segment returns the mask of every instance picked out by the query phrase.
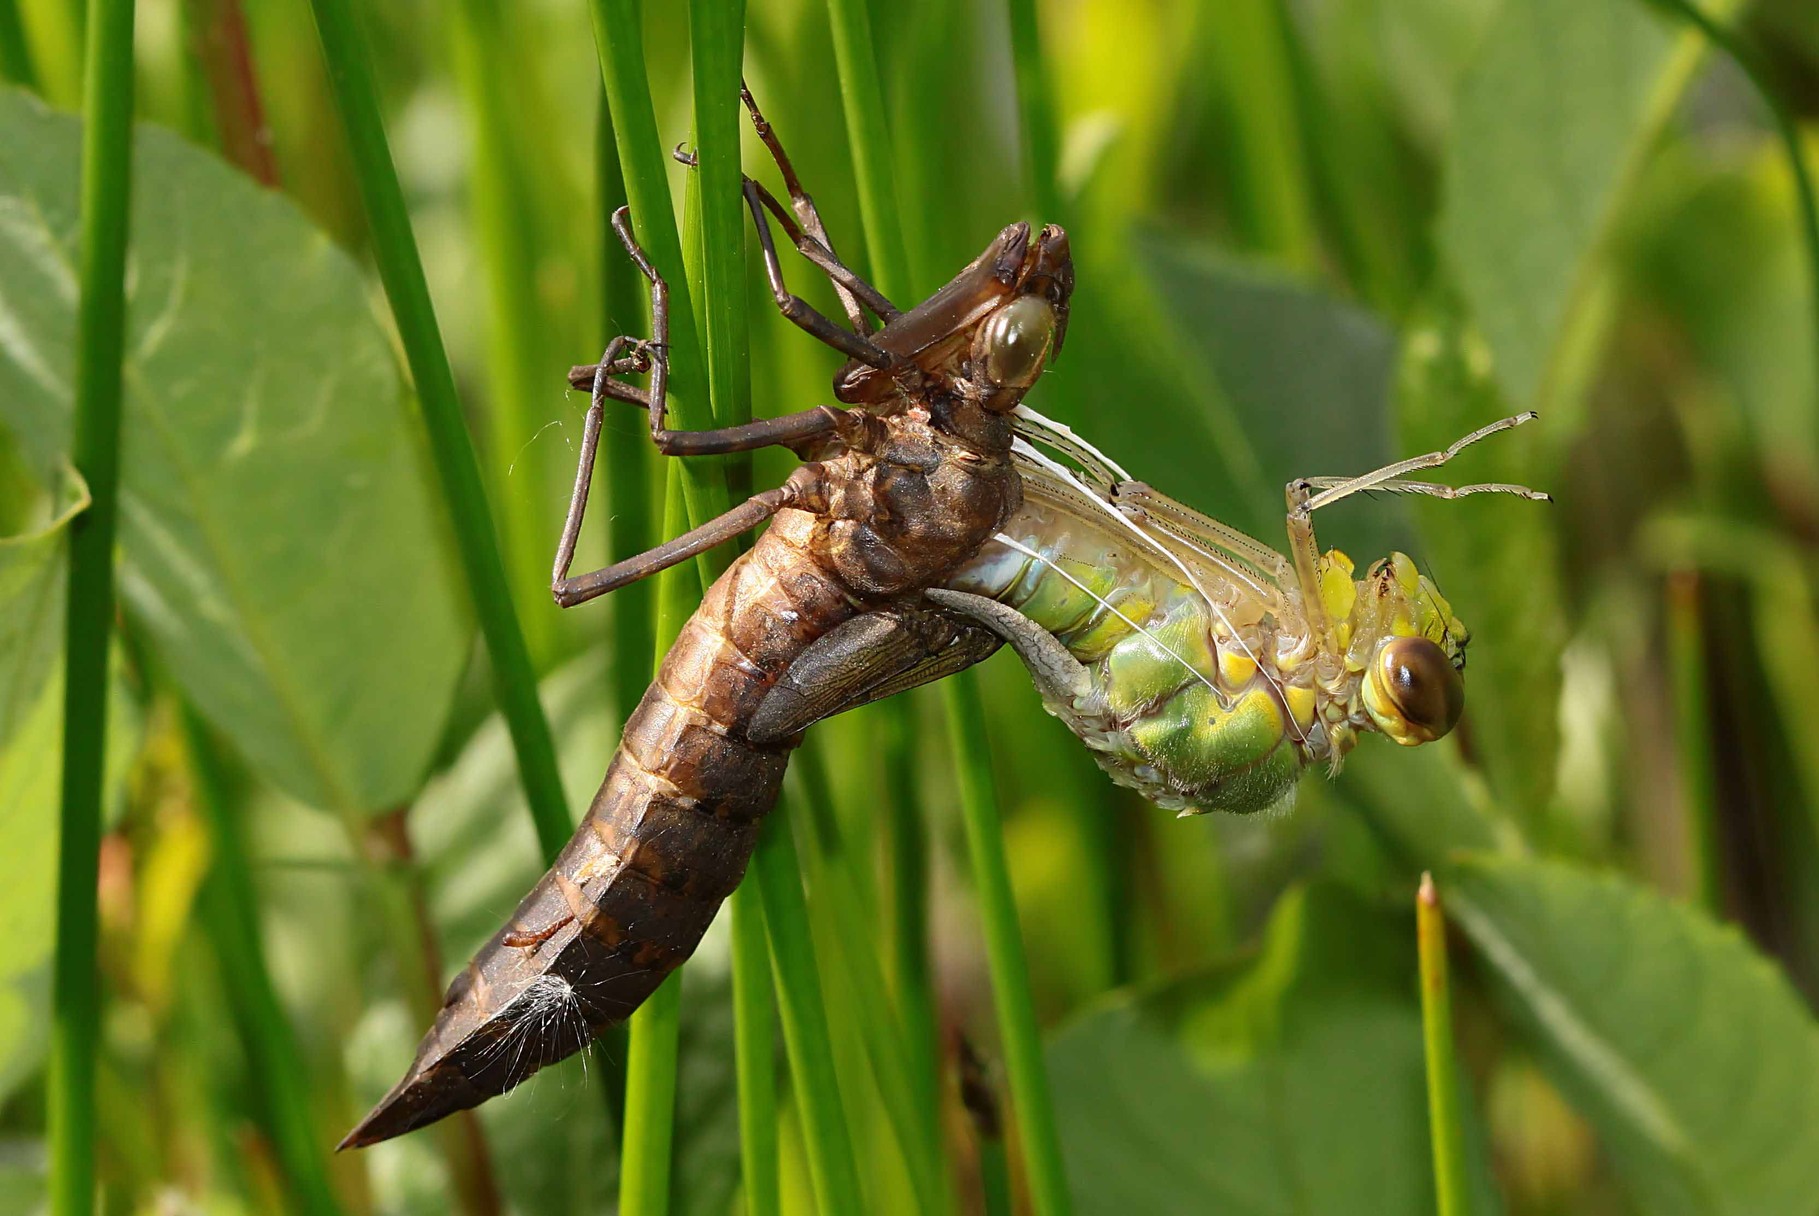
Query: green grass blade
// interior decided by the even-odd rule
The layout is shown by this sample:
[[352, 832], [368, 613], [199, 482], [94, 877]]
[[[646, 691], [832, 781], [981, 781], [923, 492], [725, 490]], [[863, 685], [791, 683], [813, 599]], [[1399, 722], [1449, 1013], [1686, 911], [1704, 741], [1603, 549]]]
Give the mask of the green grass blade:
[[[595, 162], [602, 261], [602, 303], [601, 347], [624, 327], [648, 334], [647, 297], [636, 268], [631, 264], [610, 225], [611, 216], [626, 200], [610, 112], [603, 88], [598, 96]], [[606, 464], [607, 552], [617, 558], [643, 551], [658, 543], [652, 513], [654, 493], [652, 446], [638, 428], [605, 427], [600, 438]], [[616, 712], [621, 719], [629, 715], [649, 683], [648, 657], [655, 652], [655, 582], [643, 580], [607, 596]]]
[[1431, 875], [1423, 875], [1417, 899], [1417, 935], [1430, 1135], [1438, 1216], [1467, 1216], [1472, 1211], [1459, 1105], [1460, 1085], [1455, 1058], [1447, 968], [1445, 918]]
[[678, 971], [656, 990], [632, 1016], [628, 1063], [619, 1209], [623, 1216], [662, 1216], [669, 1211], [671, 1154], [673, 1135], [681, 1004], [681, 979]]
[[501, 547], [530, 651], [546, 661], [555, 647], [556, 610], [545, 590], [554, 522], [543, 515], [541, 497], [525, 488], [547, 483], [543, 448], [534, 446], [562, 367], [546, 350], [546, 337], [557, 327], [542, 308], [537, 282], [537, 217], [529, 195], [530, 167], [522, 163], [512, 116], [514, 63], [510, 53], [511, 21], [498, 0], [461, 0], [450, 15], [455, 67], [472, 132], [469, 192], [473, 228], [487, 291], [487, 402], [485, 454], [499, 507]]
[[889, 298], [907, 308], [913, 291], [902, 236], [890, 157], [890, 142], [867, 0], [827, 0], [849, 145], [856, 177], [872, 282]]
[[787, 817], [778, 815], [763, 830], [756, 852], [753, 877], [758, 878], [789, 1060], [818, 1209], [825, 1216], [864, 1211], [853, 1150], [835, 1071], [833, 1051], [801, 879], [801, 866]]
[[381, 117], [376, 80], [350, 0], [311, 0], [328, 72], [372, 233], [372, 247], [412, 373], [470, 591], [491, 661], [495, 695], [512, 737], [521, 779], [545, 857], [554, 859], [574, 827], [558, 773], [551, 734], [538, 697], [535, 674], [513, 604], [473, 444], [467, 432]]
[[747, 1216], [781, 1216], [775, 1061], [773, 991], [760, 892], [756, 882], [748, 881], [735, 890], [728, 902], [731, 935], [732, 977], [743, 1191]]
[[1058, 135], [1047, 72], [1041, 53], [1040, 34], [1035, 0], [1008, 0], [1012, 52], [1026, 176], [1032, 200], [1043, 222], [1061, 222], [1062, 204], [1058, 182]]
[[33, 91], [38, 89], [38, 80], [21, 17], [18, 0], [0, 0], [0, 78]]
[[59, 861], [48, 1109], [51, 1211], [58, 1216], [91, 1216], [95, 1201], [95, 1072], [100, 1043], [97, 892], [108, 689], [108, 660], [114, 609], [114, 549], [117, 524], [122, 377], [126, 322], [125, 275], [129, 230], [133, 99], [134, 0], [96, 0], [87, 43], [81, 189], [80, 299], [77, 319], [72, 462], [89, 487], [92, 504], [71, 525], [67, 602]]
[[884, 1102], [886, 1119], [909, 1168], [919, 1212], [932, 1214], [954, 1210], [953, 1200], [945, 1186], [946, 1171], [941, 1157], [938, 1088], [920, 1084], [924, 1079], [939, 1083], [939, 1075], [921, 1079], [912, 1071], [919, 1059], [908, 1049], [905, 1023], [894, 1008], [870, 932], [871, 918], [858, 884], [860, 860], [842, 845], [819, 753], [799, 756], [801, 802], [809, 811], [813, 845], [807, 852], [809, 885], [817, 897], [811, 912], [829, 939], [856, 1009], [867, 1011], [857, 1026], [875, 1083]]
[[208, 825], [212, 855], [204, 892], [205, 926], [221, 962], [221, 973], [232, 999], [278, 1161], [296, 1210], [314, 1216], [330, 1216], [339, 1211], [322, 1153], [323, 1131], [312, 1116], [309, 1097], [310, 1073], [297, 1040], [273, 987], [260, 934], [260, 912], [251, 854], [218, 752], [198, 714], [186, 704], [181, 711], [183, 731], [195, 780], [197, 804]]
[[961, 796], [961, 808], [972, 865], [1005, 1058], [1006, 1070], [1023, 1146], [1031, 1203], [1038, 1216], [1066, 1216], [1072, 1209], [1009, 872], [986, 740], [985, 717], [977, 690], [965, 673], [942, 684]]
[[[639, 5], [633, 0], [591, 0], [590, 6], [601, 69], [613, 123], [623, 182], [637, 239], [670, 289], [670, 357], [669, 426], [681, 429], [709, 426], [710, 412], [705, 365], [691, 292], [686, 276], [667, 175], [667, 148], [658, 131], [644, 60]], [[727, 509], [727, 490], [721, 467], [711, 460], [694, 459], [675, 462], [680, 467], [690, 520], [697, 525]], [[709, 554], [700, 565], [705, 581], [716, 571]]]

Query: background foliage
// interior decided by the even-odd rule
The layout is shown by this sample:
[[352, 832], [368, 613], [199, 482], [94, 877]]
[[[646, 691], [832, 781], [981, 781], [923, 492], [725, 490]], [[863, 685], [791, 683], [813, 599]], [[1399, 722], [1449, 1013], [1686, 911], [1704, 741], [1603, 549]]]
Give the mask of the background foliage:
[[[1750, 78], [1689, 25], [1677, 0], [1077, 0], [881, 3], [749, 0], [743, 66], [847, 256], [919, 298], [1018, 216], [1068, 225], [1080, 274], [1067, 348], [1037, 401], [1163, 490], [1275, 542], [1289, 476], [1361, 471], [1528, 407], [1543, 420], [1462, 460], [1460, 477], [1545, 486], [1556, 504], [1352, 502], [1321, 533], [1364, 561], [1399, 545], [1431, 570], [1473, 632], [1467, 721], [1447, 743], [1407, 752], [1368, 738], [1335, 784], [1309, 778], [1292, 814], [1177, 821], [1109, 787], [1004, 656], [984, 670], [990, 749], [1074, 1208], [1082, 1212], [1421, 1212], [1434, 1208], [1412, 894], [1429, 868], [1455, 927], [1452, 974], [1469, 1210], [1517, 1213], [1815, 1213], [1819, 1194], [1819, 737], [1807, 719], [1819, 672], [1819, 284], [1787, 152]], [[625, 1048], [554, 1069], [470, 1119], [352, 1156], [325, 1151], [403, 1067], [450, 968], [490, 934], [542, 866], [492, 694], [417, 404], [372, 269], [375, 247], [305, 1], [143, 0], [141, 11], [117, 641], [101, 881], [100, 1179], [106, 1211], [612, 1211], [619, 1141], [603, 1088]], [[604, 239], [604, 212], [625, 195], [602, 115], [588, 6], [563, 0], [361, 5], [390, 135], [573, 808], [589, 799], [660, 632], [646, 591], [561, 614], [544, 590], [582, 415], [562, 373], [643, 320], [640, 287]], [[983, 1136], [958, 1097], [963, 1037], [1006, 1108], [992, 997], [938, 696], [818, 727], [790, 786], [836, 1074], [869, 1210], [997, 1210], [1030, 1202], [1018, 1134]], [[0, 1211], [34, 1211], [46, 1192], [44, 1055], [54, 903], [63, 533], [87, 494], [67, 463], [75, 318], [80, 5], [1, 0], [0, 181], [0, 1035]], [[669, 1210], [718, 1214], [752, 1202], [741, 1181], [727, 941], [718, 929], [684, 973]], [[1819, 21], [1797, 0], [1708, 4], [1798, 125], [1819, 115]], [[824, 402], [836, 359], [777, 318], [746, 239], [751, 401], [761, 416]], [[589, 528], [587, 563], [682, 521], [632, 411], [608, 416], [610, 528]], [[687, 6], [647, 6], [642, 56], [664, 141], [696, 139]], [[812, 1211], [807, 1146], [779, 1052], [781, 1209]], [[926, 980], [894, 928], [925, 912], [932, 930]], [[860, 197], [857, 177], [893, 183], [900, 234]], [[787, 262], [793, 289], [835, 308], [805, 263]], [[670, 169], [693, 243], [700, 201]], [[788, 463], [763, 457], [750, 477], [773, 485]], [[882, 122], [848, 116], [875, 88]]]

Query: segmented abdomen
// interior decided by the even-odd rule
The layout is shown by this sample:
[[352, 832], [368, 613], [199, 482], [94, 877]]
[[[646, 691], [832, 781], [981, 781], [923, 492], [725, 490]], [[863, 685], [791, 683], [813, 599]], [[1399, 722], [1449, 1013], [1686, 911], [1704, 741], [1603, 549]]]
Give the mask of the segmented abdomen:
[[1113, 531], [1116, 521], [1088, 522], [1031, 498], [1000, 532], [1008, 541], [991, 541], [943, 585], [1005, 602], [1057, 638], [1085, 668], [1091, 687], [1085, 699], [1065, 690], [1044, 689], [1045, 701], [1082, 738], [1106, 773], [1167, 809], [1255, 811], [1277, 802], [1292, 786], [1306, 758], [1294, 741], [1314, 724], [1315, 696], [1308, 673], [1285, 673], [1279, 668], [1271, 623], [1233, 608], [1216, 608], [1173, 567]]
[[551, 869], [449, 988], [443, 1008], [404, 1078], [346, 1139], [343, 1146], [375, 1143], [484, 1101], [585, 1045], [597, 1029], [625, 1018], [693, 951], [721, 903], [742, 878], [762, 819], [774, 804], [792, 744], [758, 747], [744, 740], [743, 727], [765, 692], [806, 644], [854, 612], [851, 596], [803, 552], [810, 517], [786, 513], [715, 583], [666, 656], [657, 678], [627, 722], [620, 747], [584, 820]]

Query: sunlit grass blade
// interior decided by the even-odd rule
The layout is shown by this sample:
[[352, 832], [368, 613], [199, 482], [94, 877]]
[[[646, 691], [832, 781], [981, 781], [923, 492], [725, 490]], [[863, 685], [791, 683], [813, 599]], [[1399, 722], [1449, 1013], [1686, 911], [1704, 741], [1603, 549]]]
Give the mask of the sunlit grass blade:
[[311, 1114], [309, 1095], [310, 1073], [294, 1033], [274, 991], [260, 934], [261, 917], [251, 855], [239, 817], [243, 808], [236, 805], [213, 740], [194, 709], [182, 707], [182, 726], [196, 785], [196, 802], [208, 825], [212, 855], [203, 897], [204, 923], [221, 962], [221, 974], [233, 1001], [272, 1142], [296, 1209], [312, 1216], [330, 1216], [339, 1210], [325, 1166], [321, 1131]]
[[[669, 425], [680, 430], [709, 426], [710, 408], [704, 358], [691, 291], [686, 276], [668, 180], [667, 147], [658, 130], [644, 60], [639, 6], [632, 0], [591, 0], [590, 9], [633, 231], [651, 261], [668, 283], [670, 295], [670, 354]], [[727, 509], [727, 490], [722, 468], [716, 461], [695, 459], [674, 462], [680, 469], [692, 524], [699, 524]], [[709, 553], [698, 563], [705, 583], [716, 571]]]
[[966, 674], [949, 678], [942, 686], [961, 797], [961, 808], [972, 866], [1013, 1106], [1021, 1136], [1032, 1208], [1041, 1216], [1064, 1216], [1072, 1210], [1019, 923], [1006, 857], [1002, 826], [986, 742], [985, 718], [977, 691]]
[[318, 32], [372, 234], [372, 251], [387, 293], [413, 378], [469, 588], [490, 659], [496, 697], [511, 734], [522, 782], [545, 858], [555, 858], [573, 827], [560, 781], [551, 734], [538, 697], [535, 674], [513, 604], [472, 441], [467, 431], [381, 117], [376, 81], [355, 12], [348, 0], [312, 0]]
[[904, 1022], [892, 1004], [870, 931], [871, 920], [856, 877], [860, 859], [842, 845], [818, 753], [798, 757], [800, 801], [812, 826], [808, 873], [816, 901], [809, 911], [833, 947], [838, 979], [848, 984], [855, 1008], [865, 1011], [858, 1025], [873, 1079], [884, 1102], [886, 1119], [908, 1166], [919, 1212], [930, 1214], [953, 1210], [940, 1149], [939, 1077], [918, 1078], [912, 1070], [918, 1058], [909, 1050]]
[[682, 986], [679, 974], [674, 974], [632, 1015], [627, 1073], [626, 1119], [622, 1142], [622, 1168], [618, 1210], [625, 1216], [661, 1216], [669, 1210], [671, 1153], [674, 1131], [673, 1113], [675, 1100]]
[[1041, 53], [1040, 34], [1035, 0], [1008, 0], [1012, 55], [1026, 175], [1032, 201], [1044, 222], [1062, 222], [1062, 202], [1058, 183], [1059, 163], [1059, 138], [1045, 62]]
[[[986, 744], [983, 710], [975, 684], [964, 675], [948, 678], [941, 687], [962, 791], [962, 811], [979, 894], [987, 948], [1017, 1117], [1022, 1130], [1032, 1201], [1039, 1216], [1056, 1216], [1071, 1211], [1018, 922], [1012, 894]], [[888, 297], [895, 292], [908, 299], [900, 220], [890, 176], [889, 143], [867, 8], [857, 0], [828, 0], [842, 97], [873, 271], [878, 285]]]
[[777, 814], [763, 830], [756, 851], [753, 876], [758, 878], [790, 1067], [818, 1208], [823, 1215], [864, 1211], [852, 1145], [835, 1071], [832, 1045], [801, 877], [801, 865], [787, 816]]
[[1430, 1135], [1438, 1216], [1465, 1216], [1472, 1211], [1464, 1152], [1462, 1117], [1459, 1107], [1460, 1086], [1454, 1048], [1447, 967], [1445, 917], [1431, 875], [1423, 874], [1417, 898], [1417, 934]]
[[449, 15], [456, 71], [472, 132], [469, 189], [472, 224], [487, 289], [487, 407], [484, 413], [485, 455], [498, 508], [502, 551], [531, 652], [546, 661], [554, 646], [555, 609], [544, 589], [553, 523], [542, 516], [540, 496], [526, 488], [545, 484], [543, 449], [533, 444], [563, 367], [546, 355], [547, 338], [557, 326], [544, 312], [537, 285], [537, 215], [528, 195], [533, 178], [519, 153], [512, 108], [517, 91], [512, 88], [511, 21], [499, 0], [461, 0]]
[[95, 1206], [95, 1075], [100, 1043], [97, 898], [111, 631], [115, 609], [114, 550], [117, 520], [126, 311], [125, 276], [129, 236], [133, 98], [134, 0], [96, 0], [87, 43], [80, 207], [81, 235], [71, 462], [88, 484], [92, 503], [71, 525], [65, 628], [65, 672], [56, 932], [48, 1100], [51, 1211], [57, 1216], [90, 1216]]
[[728, 900], [742, 1173], [745, 1206], [748, 1216], [781, 1216], [776, 1092], [773, 991], [761, 897], [756, 882], [747, 880]]
[[912, 295], [890, 159], [890, 144], [869, 10], [864, 0], [828, 0], [840, 90], [858, 190], [872, 282], [886, 296], [902, 304]]

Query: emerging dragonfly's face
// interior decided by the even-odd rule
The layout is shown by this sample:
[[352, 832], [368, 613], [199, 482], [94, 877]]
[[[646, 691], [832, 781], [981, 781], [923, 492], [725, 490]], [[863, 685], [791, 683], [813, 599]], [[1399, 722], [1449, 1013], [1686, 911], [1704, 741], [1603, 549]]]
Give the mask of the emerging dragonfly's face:
[[1376, 638], [1374, 651], [1369, 654], [1361, 688], [1363, 704], [1376, 728], [1401, 745], [1412, 746], [1442, 738], [1454, 728], [1464, 707], [1463, 666], [1468, 634], [1437, 590], [1406, 555], [1397, 553], [1378, 565], [1362, 583], [1353, 616], [1356, 639]]
[[[1051, 224], [1033, 237], [1029, 225], [1017, 222], [1004, 228], [978, 258], [933, 296], [872, 335], [873, 342], [934, 380], [998, 413], [1014, 407], [1064, 342], [1074, 274], [1066, 232]], [[847, 403], [879, 403], [899, 391], [893, 369], [876, 369], [856, 361], [848, 363], [835, 378], [835, 395]]]

